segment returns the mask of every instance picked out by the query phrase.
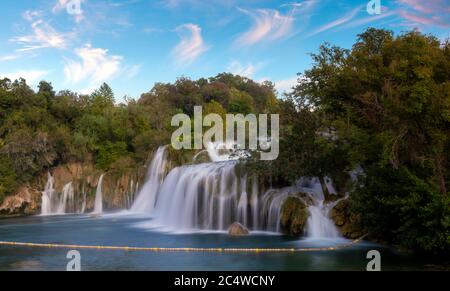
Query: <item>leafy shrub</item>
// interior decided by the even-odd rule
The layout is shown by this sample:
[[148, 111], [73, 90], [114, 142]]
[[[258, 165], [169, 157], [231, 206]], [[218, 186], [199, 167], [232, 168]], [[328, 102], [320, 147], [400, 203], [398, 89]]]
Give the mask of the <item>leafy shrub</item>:
[[441, 252], [450, 251], [450, 199], [440, 194], [430, 185], [413, 174], [405, 168], [398, 169], [374, 167], [369, 170], [360, 187], [352, 196], [352, 211], [361, 215], [361, 222], [363, 227], [368, 230], [371, 236], [411, 249], [428, 252]]
[[6, 156], [0, 155], [0, 204], [2, 203], [4, 198], [13, 192], [17, 186], [17, 179], [16, 174], [14, 171], [12, 167], [12, 163], [11, 162]]
[[128, 153], [127, 149], [127, 145], [125, 142], [121, 142], [113, 143], [107, 142], [106, 145], [102, 146], [99, 150], [96, 160], [96, 164], [98, 168], [105, 170], [109, 169], [111, 165], [122, 157], [126, 156]]

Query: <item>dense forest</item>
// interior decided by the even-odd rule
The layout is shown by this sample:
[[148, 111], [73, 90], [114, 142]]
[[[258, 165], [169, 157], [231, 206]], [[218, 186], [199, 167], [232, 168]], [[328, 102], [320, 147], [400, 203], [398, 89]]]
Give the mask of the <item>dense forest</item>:
[[182, 77], [172, 84], [159, 83], [137, 100], [126, 98], [123, 103], [118, 103], [111, 88], [106, 83], [90, 95], [82, 95], [69, 91], [55, 92], [50, 82], [40, 81], [37, 92], [33, 91], [24, 80], [0, 80], [0, 200], [31, 180], [34, 176], [55, 166], [74, 161], [91, 162], [102, 170], [131, 168], [145, 163], [150, 153], [160, 145], [168, 144], [174, 128], [170, 126], [172, 115], [182, 112], [192, 116], [194, 105], [202, 105], [204, 114], [211, 113], [276, 113], [280, 114], [280, 156], [276, 161], [264, 162], [251, 158], [245, 161], [248, 168], [275, 185], [289, 185], [302, 176], [332, 177], [337, 184], [345, 184], [349, 179], [350, 172], [359, 169], [358, 183], [351, 187], [351, 210], [371, 237], [407, 248], [430, 253], [443, 253], [450, 250], [450, 43], [416, 31], [396, 35], [386, 30], [368, 29], [360, 35], [351, 49], [345, 49], [327, 44], [322, 45], [317, 53], [312, 54], [312, 67], [298, 76], [298, 85], [280, 99], [272, 82], [259, 83], [244, 77], [223, 73], [211, 78], [195, 80]]

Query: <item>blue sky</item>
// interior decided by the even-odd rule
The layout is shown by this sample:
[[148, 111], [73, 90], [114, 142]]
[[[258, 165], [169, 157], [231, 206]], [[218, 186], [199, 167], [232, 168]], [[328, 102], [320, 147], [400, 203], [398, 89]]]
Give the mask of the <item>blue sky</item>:
[[179, 75], [195, 78], [213, 76], [221, 72], [230, 72], [247, 76], [259, 81], [268, 80], [274, 81], [280, 92], [294, 85], [296, 74], [310, 67], [311, 60], [307, 53], [316, 52], [321, 43], [326, 42], [349, 48], [356, 39], [356, 35], [369, 26], [390, 29], [397, 33], [415, 28], [443, 39], [450, 37], [450, 0], [381, 0], [381, 14], [370, 15], [366, 8], [368, 0], [318, 0], [296, 1], [242, 0], [75, 0], [3, 0], [0, 22], [0, 77], [17, 78], [22, 75], [34, 88], [41, 79], [51, 81], [56, 90], [69, 89], [87, 94], [104, 82], [110, 83], [119, 101], [125, 95], [135, 98], [150, 90], [156, 82], [174, 82]]

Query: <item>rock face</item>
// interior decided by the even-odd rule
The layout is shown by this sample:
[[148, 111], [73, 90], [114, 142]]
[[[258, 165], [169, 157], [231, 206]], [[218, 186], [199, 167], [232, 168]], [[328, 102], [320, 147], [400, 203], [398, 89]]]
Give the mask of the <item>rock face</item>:
[[41, 192], [25, 187], [20, 188], [16, 194], [6, 197], [3, 202], [0, 206], [0, 215], [6, 217], [37, 214], [40, 210], [41, 202]]
[[337, 203], [335, 207], [330, 210], [330, 216], [334, 221], [336, 225], [340, 230], [343, 236], [347, 238], [354, 239], [361, 237], [363, 234], [363, 232], [358, 226], [359, 217], [349, 212], [349, 200], [345, 199]]
[[[55, 168], [50, 171], [54, 178], [55, 183], [54, 187], [57, 193], [61, 193], [62, 189], [66, 184], [71, 182], [75, 193], [75, 199], [80, 205], [86, 192], [86, 212], [92, 211], [94, 207], [95, 195], [100, 176], [104, 174], [101, 170], [95, 169], [92, 164], [85, 164], [73, 163], [71, 164], [63, 165]], [[104, 177], [102, 187], [103, 205], [105, 210], [110, 210], [121, 209], [130, 207], [139, 186], [143, 184], [146, 169], [143, 167], [134, 169], [126, 169], [119, 171], [108, 171]], [[43, 189], [47, 180], [47, 173], [43, 173], [37, 183], [39, 189]]]
[[281, 227], [282, 231], [286, 234], [297, 236], [302, 235], [308, 218], [308, 213], [307, 206], [300, 198], [294, 197], [288, 197], [284, 202], [281, 209]]
[[[89, 213], [94, 209], [95, 194], [98, 184], [99, 178], [103, 172], [95, 168], [93, 164], [87, 163], [71, 163], [52, 168], [50, 172], [54, 178], [54, 187], [56, 195], [61, 195], [62, 189], [66, 184], [71, 183], [74, 190], [74, 196], [75, 204], [78, 206], [75, 212], [80, 210], [85, 195], [86, 199], [85, 213]], [[104, 209], [109, 210], [129, 208], [140, 185], [143, 185], [146, 170], [145, 166], [140, 168], [126, 169], [119, 171], [108, 171], [105, 176], [102, 184], [103, 200]], [[23, 186], [15, 193], [6, 197], [0, 207], [0, 217], [36, 215], [41, 213], [42, 196], [48, 177], [48, 173], [44, 172], [38, 176], [28, 185]]]
[[228, 231], [229, 235], [234, 236], [240, 236], [247, 235], [249, 234], [249, 230], [245, 227], [239, 223], [237, 222], [235, 222], [230, 226]]

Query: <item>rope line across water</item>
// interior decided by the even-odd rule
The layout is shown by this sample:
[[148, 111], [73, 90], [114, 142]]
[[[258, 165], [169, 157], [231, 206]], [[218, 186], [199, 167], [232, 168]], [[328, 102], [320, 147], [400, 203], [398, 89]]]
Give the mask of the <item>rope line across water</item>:
[[0, 246], [32, 247], [41, 248], [52, 248], [75, 249], [113, 250], [134, 251], [159, 252], [196, 252], [241, 253], [273, 253], [282, 252], [286, 253], [291, 252], [302, 252], [325, 251], [331, 251], [349, 247], [360, 242], [365, 237], [362, 237], [346, 244], [338, 245], [333, 247], [315, 248], [181, 248], [147, 247], [112, 246], [97, 246], [81, 245], [59, 244], [32, 243], [20, 242], [12, 242], [0, 241]]

